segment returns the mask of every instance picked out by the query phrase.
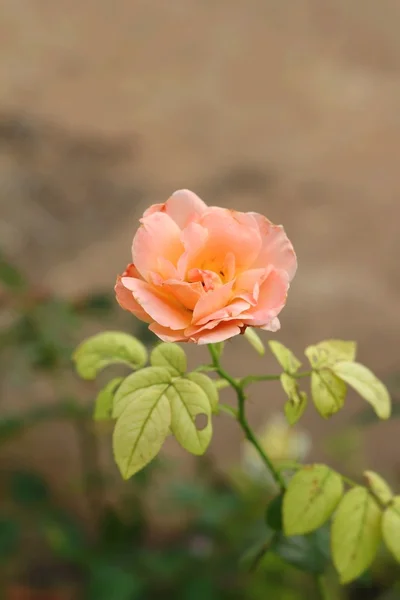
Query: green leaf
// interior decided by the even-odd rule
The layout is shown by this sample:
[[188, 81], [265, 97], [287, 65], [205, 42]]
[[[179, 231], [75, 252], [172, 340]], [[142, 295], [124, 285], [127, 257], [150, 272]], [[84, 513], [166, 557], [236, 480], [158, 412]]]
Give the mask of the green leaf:
[[17, 551], [21, 536], [21, 527], [17, 521], [3, 514], [0, 517], [0, 555], [3, 565], [7, 558], [9, 558]]
[[[210, 442], [212, 434], [212, 425], [211, 418], [212, 408], [208, 397], [202, 387], [193, 381], [186, 379], [175, 379], [166, 392], [171, 408], [171, 429], [177, 440], [185, 449], [194, 454], [199, 455], [203, 454], [207, 448]], [[206, 420], [204, 428], [200, 429], [196, 422], [202, 414]]]
[[372, 471], [365, 471], [363, 474], [367, 484], [369, 488], [373, 493], [375, 497], [379, 499], [383, 504], [387, 504], [391, 501], [393, 497], [393, 493], [390, 487], [386, 481], [378, 474]]
[[244, 334], [247, 340], [259, 355], [263, 356], [265, 353], [265, 347], [263, 343], [258, 335], [254, 329], [250, 327], [247, 327]]
[[27, 507], [36, 507], [44, 504], [49, 500], [50, 494], [46, 482], [39, 476], [33, 473], [25, 471], [17, 471], [12, 473], [10, 482], [11, 490], [11, 497], [16, 504]]
[[330, 556], [329, 547], [329, 528], [323, 527], [308, 535], [287, 537], [282, 534], [279, 535], [272, 548], [276, 554], [282, 558], [287, 563], [309, 573], [318, 574], [324, 573], [329, 563]]
[[275, 341], [269, 341], [268, 343], [271, 351], [274, 355], [278, 362], [282, 367], [284, 371], [290, 374], [296, 373], [301, 365], [301, 362], [297, 358], [292, 352], [292, 351], [279, 342]]
[[103, 559], [92, 564], [89, 572], [90, 576], [88, 581], [87, 600], [137, 600], [142, 597], [142, 591], [143, 583], [138, 575], [131, 570], [127, 571], [120, 566], [112, 564], [110, 561]]
[[119, 387], [114, 396], [113, 411], [113, 417], [118, 418], [129, 404], [132, 403], [140, 392], [146, 389], [153, 389], [154, 392], [165, 392], [172, 381], [172, 376], [170, 370], [164, 367], [146, 367], [126, 377]]
[[204, 374], [196, 372], [194, 372], [187, 375], [186, 378], [192, 381], [202, 388], [207, 396], [211, 406], [213, 412], [217, 410], [219, 400], [219, 396], [217, 382], [213, 381], [211, 378]]
[[78, 373], [84, 379], [91, 380], [95, 378], [99, 371], [111, 364], [124, 364], [136, 369], [143, 367], [147, 360], [147, 352], [144, 345], [140, 341], [126, 333], [114, 331], [108, 331], [91, 337], [82, 342], [75, 351], [73, 358], [75, 362]]
[[391, 402], [389, 393], [385, 385], [366, 367], [358, 363], [343, 361], [336, 364], [333, 368], [334, 372], [339, 378], [347, 383], [361, 395], [367, 402], [371, 404], [379, 418], [386, 419], [390, 418], [391, 408]]
[[307, 404], [307, 397], [304, 392], [300, 392], [301, 399], [299, 404], [295, 404], [289, 400], [285, 403], [284, 408], [284, 412], [287, 420], [290, 425], [296, 424], [302, 416], [306, 408]]
[[392, 504], [385, 510], [382, 521], [382, 528], [383, 538], [388, 548], [392, 553], [396, 560], [400, 563], [400, 496], [396, 496], [393, 500]]
[[282, 531], [283, 527], [283, 499], [285, 495], [281, 494], [277, 496], [268, 504], [266, 512], [266, 520], [267, 524], [272, 530], [277, 531]]
[[171, 408], [165, 392], [168, 385], [163, 387], [152, 386], [137, 393], [133, 401], [129, 402], [118, 419], [113, 433], [113, 444], [114, 456], [123, 478], [127, 479], [136, 473], [152, 460], [159, 452], [170, 430], [171, 418]]
[[169, 368], [174, 376], [177, 376], [185, 374], [187, 367], [187, 360], [185, 352], [181, 347], [174, 343], [161, 343], [154, 348], [150, 356], [150, 361], [152, 366], [165, 367]]
[[352, 341], [334, 340], [327, 340], [315, 345], [310, 346], [305, 350], [305, 354], [313, 368], [318, 369], [325, 367], [331, 367], [339, 361], [354, 361], [356, 354], [356, 343]]
[[284, 531], [287, 536], [305, 534], [317, 529], [329, 519], [343, 495], [343, 481], [339, 475], [324, 465], [316, 464], [302, 469], [296, 473], [289, 483], [283, 502], [283, 509]]
[[375, 556], [381, 539], [381, 530], [382, 514], [380, 509], [365, 487], [355, 487], [346, 493], [340, 504], [334, 517], [331, 531], [332, 541], [332, 555], [334, 564], [340, 576], [341, 583], [347, 583], [355, 579], [368, 568]]
[[313, 372], [311, 376], [311, 390], [312, 398], [317, 410], [323, 418], [328, 418], [339, 411], [343, 407], [347, 389], [346, 384], [328, 369], [321, 369], [323, 370]]
[[123, 380], [122, 376], [117, 378], [114, 378], [110, 381], [107, 384], [98, 394], [95, 403], [94, 413], [93, 417], [95, 421], [110, 420], [112, 416], [114, 395], [118, 387]]

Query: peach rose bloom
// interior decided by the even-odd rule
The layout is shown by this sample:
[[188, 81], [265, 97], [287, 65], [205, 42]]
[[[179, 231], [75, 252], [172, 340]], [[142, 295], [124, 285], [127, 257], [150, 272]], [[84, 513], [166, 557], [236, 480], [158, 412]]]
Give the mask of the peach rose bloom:
[[275, 332], [280, 326], [277, 316], [285, 305], [288, 289], [297, 267], [296, 254], [282, 227], [274, 225], [262, 215], [252, 212], [245, 213], [218, 207], [209, 207], [195, 194], [188, 190], [178, 190], [163, 204], [155, 204], [145, 211], [132, 245], [133, 262], [117, 280], [115, 288], [117, 299], [121, 307], [149, 324], [149, 329], [161, 339], [170, 342], [190, 342], [205, 344], [220, 342], [243, 332], [249, 326]]

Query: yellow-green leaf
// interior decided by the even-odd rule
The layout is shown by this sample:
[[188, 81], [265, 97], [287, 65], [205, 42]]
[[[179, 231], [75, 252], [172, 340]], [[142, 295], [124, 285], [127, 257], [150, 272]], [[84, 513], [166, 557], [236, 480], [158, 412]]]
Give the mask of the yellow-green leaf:
[[334, 564], [339, 574], [342, 584], [347, 583], [357, 578], [369, 567], [377, 552], [381, 538], [381, 532], [382, 512], [366, 488], [356, 487], [346, 493], [339, 505], [333, 520], [331, 535], [332, 556]]
[[390, 487], [386, 481], [378, 474], [372, 471], [364, 471], [364, 477], [369, 488], [373, 492], [374, 496], [380, 500], [384, 504], [388, 504], [393, 497], [393, 493]]
[[340, 410], [343, 406], [347, 390], [346, 384], [328, 369], [321, 369], [323, 370], [313, 372], [311, 376], [311, 391], [313, 401], [318, 411], [324, 418], [328, 418]]
[[108, 331], [91, 337], [82, 342], [75, 351], [73, 357], [79, 375], [84, 379], [90, 380], [95, 378], [99, 371], [111, 364], [125, 364], [132, 368], [137, 369], [145, 365], [147, 358], [147, 352], [145, 347], [139, 340], [128, 334], [122, 332], [112, 331]]
[[124, 379], [121, 377], [112, 379], [98, 394], [95, 403], [94, 413], [93, 417], [95, 421], [107, 420], [111, 419], [112, 413], [114, 395], [116, 390], [120, 384]]
[[198, 385], [205, 393], [208, 399], [211, 406], [213, 412], [217, 410], [219, 399], [218, 387], [216, 386], [216, 382], [206, 375], [198, 372], [192, 372], [185, 377]]
[[247, 327], [244, 334], [248, 341], [256, 351], [259, 355], [263, 356], [265, 353], [265, 347], [263, 343], [258, 335], [254, 329], [250, 327]]
[[150, 356], [150, 361], [152, 366], [165, 367], [169, 368], [175, 376], [183, 375], [187, 369], [187, 360], [185, 352], [181, 347], [174, 343], [161, 343], [154, 348]]
[[388, 548], [392, 553], [396, 560], [400, 563], [400, 496], [396, 496], [393, 500], [392, 504], [385, 510], [382, 521], [382, 528], [383, 538]]
[[281, 384], [286, 394], [291, 401], [294, 405], [300, 404], [302, 399], [300, 394], [298, 382], [290, 375], [286, 373], [282, 373], [280, 377]]
[[348, 341], [331, 339], [319, 343], [306, 348], [305, 353], [312, 367], [316, 369], [333, 366], [337, 361], [354, 361], [356, 354], [356, 343], [352, 341]]
[[274, 355], [278, 362], [282, 367], [284, 371], [290, 374], [296, 373], [301, 365], [301, 363], [293, 353], [292, 351], [279, 342], [273, 340], [269, 342], [269, 346], [271, 351]]
[[[212, 410], [210, 401], [203, 389], [203, 388], [190, 379], [175, 379], [166, 392], [171, 408], [171, 430], [177, 440], [185, 449], [194, 454], [199, 455], [204, 453], [208, 446], [212, 435], [212, 425], [211, 418]], [[202, 424], [200, 414], [206, 422]]]
[[151, 388], [140, 391], [134, 401], [128, 404], [116, 423], [113, 436], [113, 446], [114, 456], [123, 478], [127, 479], [136, 473], [152, 460], [159, 452], [165, 439], [169, 433], [171, 418], [171, 412], [170, 405], [164, 391], [156, 390]]
[[298, 471], [291, 480], [284, 497], [283, 506], [283, 518], [285, 535], [289, 536], [305, 534], [317, 529], [328, 520], [335, 509], [343, 494], [343, 482], [339, 475], [324, 465], [316, 464]]
[[118, 418], [127, 406], [134, 401], [137, 394], [146, 389], [151, 389], [155, 392], [165, 392], [172, 381], [171, 371], [167, 368], [161, 367], [147, 367], [129, 375], [122, 383], [115, 394], [113, 406], [113, 417]]
[[307, 404], [307, 396], [304, 392], [300, 392], [300, 402], [296, 404], [289, 400], [285, 403], [284, 407], [284, 411], [287, 421], [291, 425], [295, 425], [299, 421], [303, 414], [306, 408]]
[[389, 419], [391, 412], [391, 402], [389, 393], [385, 385], [366, 367], [358, 363], [343, 361], [334, 365], [333, 369], [336, 375], [344, 381], [360, 394], [367, 402], [371, 404], [379, 418], [384, 419]]

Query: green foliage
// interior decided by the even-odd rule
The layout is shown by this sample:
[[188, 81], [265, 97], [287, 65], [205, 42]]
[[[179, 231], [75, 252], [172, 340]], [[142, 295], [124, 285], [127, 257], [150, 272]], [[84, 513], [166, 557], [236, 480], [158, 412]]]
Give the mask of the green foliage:
[[0, 514], [0, 559], [3, 561], [16, 553], [19, 545], [22, 533], [20, 524], [14, 519], [4, 514]]
[[269, 346], [271, 351], [274, 355], [278, 362], [286, 373], [291, 374], [296, 373], [301, 365], [301, 363], [295, 356], [292, 351], [279, 342], [273, 340], [269, 342]]
[[329, 540], [329, 529], [325, 528], [321, 528], [311, 534], [286, 537], [281, 534], [276, 539], [271, 549], [287, 563], [303, 571], [316, 575], [321, 574], [325, 572], [330, 561]]
[[297, 472], [291, 480], [283, 500], [283, 518], [285, 534], [289, 536], [305, 534], [319, 528], [329, 519], [343, 495], [343, 482], [339, 475], [324, 465], [317, 465], [308, 466]]
[[334, 365], [333, 369], [336, 375], [356, 390], [367, 402], [371, 404], [379, 418], [384, 419], [388, 419], [391, 411], [391, 403], [389, 393], [385, 385], [366, 367], [358, 363], [343, 361]]
[[290, 425], [294, 425], [299, 420], [303, 414], [307, 405], [307, 397], [306, 392], [300, 391], [298, 381], [286, 372], [283, 372], [280, 377], [281, 384], [288, 397], [288, 401], [285, 403], [284, 410], [287, 419]]
[[[168, 344], [160, 344], [151, 355], [151, 361], [154, 366], [144, 368], [128, 376], [121, 384], [115, 394], [113, 406], [113, 416], [117, 419], [113, 439], [114, 455], [123, 477], [128, 478], [138, 471], [157, 455], [170, 431], [185, 449], [194, 454], [203, 454], [208, 446], [212, 435], [211, 415], [218, 402], [218, 392], [212, 380], [205, 375], [196, 372], [185, 375], [186, 359], [181, 348]], [[206, 423], [198, 422], [202, 415]]]
[[95, 401], [95, 405], [94, 410], [93, 417], [95, 421], [108, 420], [112, 418], [114, 396], [116, 391], [123, 380], [124, 379], [121, 377], [111, 379], [107, 384], [98, 394]]
[[185, 374], [187, 367], [187, 359], [184, 350], [176, 344], [170, 343], [161, 343], [156, 346], [151, 353], [150, 358], [150, 362], [152, 366], [167, 367], [175, 377]]
[[356, 343], [352, 341], [336, 340], [326, 340], [314, 345], [310, 346], [305, 349], [305, 354], [314, 370], [329, 367], [333, 367], [338, 361], [354, 361], [356, 356]]
[[25, 471], [16, 471], [11, 474], [10, 483], [10, 493], [13, 500], [17, 505], [30, 508], [41, 507], [49, 502], [50, 493], [45, 481], [37, 475], [33, 473]]
[[369, 567], [377, 552], [381, 538], [382, 511], [366, 488], [356, 487], [346, 493], [339, 505], [332, 524], [332, 553], [333, 561], [338, 572], [342, 583], [347, 583], [355, 579]]
[[171, 416], [171, 409], [168, 399], [165, 394], [167, 387], [155, 390], [151, 386], [147, 389], [141, 389], [133, 401], [127, 404], [116, 423], [113, 435], [113, 449], [116, 462], [123, 477], [127, 479], [148, 464], [159, 452], [170, 430]]
[[283, 530], [283, 501], [285, 495], [281, 494], [277, 496], [268, 504], [266, 514], [266, 522], [269, 527], [274, 531], [278, 531], [279, 532]]
[[265, 347], [262, 341], [254, 329], [250, 327], [247, 327], [244, 334], [246, 338], [251, 345], [260, 356], [263, 356], [265, 353]]
[[138, 369], [144, 366], [147, 360], [147, 352], [143, 344], [134, 337], [124, 333], [115, 331], [110, 331], [98, 334], [87, 339], [78, 346], [73, 356], [79, 375], [84, 379], [90, 380], [95, 378], [98, 373], [107, 366], [113, 364], [124, 364], [134, 369]]
[[311, 393], [314, 404], [320, 415], [325, 418], [329, 418], [340, 410], [343, 406], [347, 391], [346, 384], [328, 369], [323, 369], [318, 371], [313, 371], [311, 377]]
[[385, 543], [397, 561], [400, 562], [400, 496], [396, 496], [384, 512], [382, 520], [382, 532]]
[[392, 500], [393, 496], [393, 492], [388, 484], [379, 474], [372, 471], [365, 471], [363, 475], [366, 481], [367, 485], [377, 500], [384, 505], [388, 504]]

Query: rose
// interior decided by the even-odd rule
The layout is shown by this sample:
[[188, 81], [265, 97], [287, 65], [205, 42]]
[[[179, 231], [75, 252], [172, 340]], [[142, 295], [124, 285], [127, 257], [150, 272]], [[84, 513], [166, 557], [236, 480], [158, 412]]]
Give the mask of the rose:
[[248, 326], [276, 332], [280, 326], [277, 316], [285, 305], [289, 284], [297, 268], [296, 254], [282, 227], [274, 225], [262, 215], [252, 212], [245, 213], [218, 207], [209, 207], [193, 192], [186, 190], [176, 191], [164, 204], [153, 204], [144, 214], [132, 245], [133, 262], [117, 280], [115, 291], [120, 306], [149, 324], [149, 329], [164, 341], [181, 341], [205, 344], [223, 341], [245, 331]]

